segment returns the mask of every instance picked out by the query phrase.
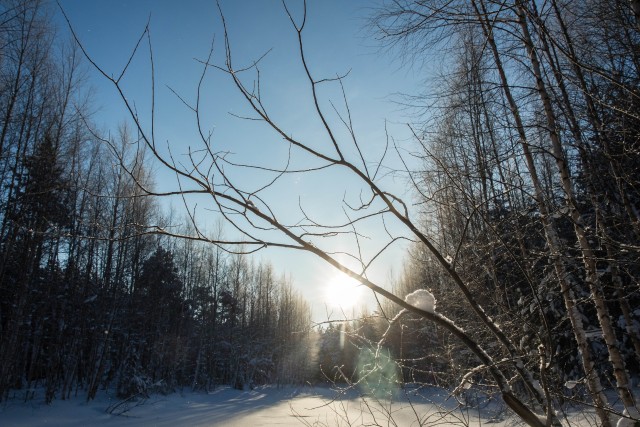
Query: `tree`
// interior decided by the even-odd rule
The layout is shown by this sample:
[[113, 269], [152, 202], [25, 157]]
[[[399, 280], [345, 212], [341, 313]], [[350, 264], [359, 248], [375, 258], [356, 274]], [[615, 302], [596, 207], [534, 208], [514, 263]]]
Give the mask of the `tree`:
[[[170, 223], [155, 200], [142, 190], [153, 185], [148, 154], [125, 123], [112, 134], [96, 130], [92, 105], [84, 91], [82, 57], [77, 49], [58, 39], [51, 24], [49, 3], [34, 0], [0, 1], [0, 202], [0, 400], [13, 398], [54, 400], [85, 392], [89, 401], [101, 390], [113, 387], [122, 398], [129, 399], [154, 391], [166, 392], [186, 385], [207, 389], [236, 380], [241, 387], [274, 381], [299, 383], [306, 372], [292, 369], [307, 362], [309, 309], [305, 302], [275, 277], [275, 273], [268, 265], [256, 265], [241, 257], [227, 257], [221, 249], [192, 240], [178, 240], [149, 232]], [[197, 233], [193, 227], [169, 228], [179, 234]], [[223, 345], [231, 334], [234, 348]], [[297, 333], [286, 338], [274, 329], [282, 326], [282, 334]], [[232, 364], [225, 357], [233, 350]]]
[[[10, 389], [25, 385], [30, 389], [41, 381], [46, 383], [46, 400], [50, 401], [56, 392], [65, 358], [62, 352], [66, 330], [60, 326], [73, 321], [68, 305], [56, 298], [63, 296], [71, 297], [73, 293], [64, 279], [65, 252], [70, 240], [67, 235], [75, 226], [74, 188], [71, 176], [79, 171], [71, 169], [73, 154], [82, 143], [79, 110], [86, 106], [80, 84], [81, 78], [77, 51], [54, 41], [46, 5], [39, 1], [5, 1], [0, 3], [2, 54], [0, 65], [0, 220], [0, 314], [0, 399], [7, 397]], [[33, 392], [25, 392], [26, 399]]]
[[[236, 67], [225, 20], [222, 14], [224, 34], [224, 65], [215, 65], [212, 61], [213, 50], [208, 58], [202, 61], [203, 71], [197, 90], [198, 97], [194, 105], [182, 100], [193, 111], [201, 138], [201, 149], [188, 151], [188, 165], [175, 162], [171, 154], [164, 153], [156, 142], [153, 124], [148, 132], [124, 94], [119, 81], [92, 63], [119, 91], [143, 142], [162, 166], [176, 174], [181, 185], [178, 191], [155, 191], [138, 182], [147, 195], [158, 197], [180, 196], [185, 200], [196, 195], [208, 195], [213, 208], [241, 236], [237, 239], [210, 238], [202, 231], [195, 214], [190, 214], [194, 233], [184, 237], [217, 245], [233, 252], [252, 252], [269, 246], [308, 252], [357, 280], [378, 294], [397, 304], [403, 309], [435, 323], [461, 341], [475, 356], [489, 374], [509, 407], [531, 425], [544, 425], [512, 390], [507, 379], [514, 372], [518, 373], [534, 397], [547, 405], [550, 418], [553, 412], [549, 404], [534, 386], [532, 373], [517, 361], [521, 351], [489, 316], [472, 291], [472, 283], [464, 279], [456, 263], [456, 256], [451, 260], [413, 217], [407, 204], [398, 196], [384, 190], [379, 179], [383, 160], [378, 160], [371, 166], [357, 137], [347, 103], [332, 115], [325, 110], [318, 87], [331, 81], [342, 90], [343, 77], [330, 79], [316, 78], [308, 64], [303, 38], [307, 16], [304, 8], [297, 19], [285, 3], [285, 9], [299, 43], [299, 57], [309, 89], [312, 113], [321, 125], [325, 143], [320, 146], [305, 142], [304, 138], [294, 137], [271, 116], [259, 87], [259, 60], [248, 67]], [[494, 351], [484, 347], [472, 336], [446, 317], [436, 312], [422, 310], [367, 278], [368, 265], [386, 248], [405, 239], [413, 239], [421, 244], [461, 293], [468, 307], [476, 313], [486, 331], [497, 339], [503, 349]], [[254, 120], [259, 121], [278, 136], [289, 149], [312, 159], [318, 166], [295, 169], [287, 158], [287, 167], [280, 168], [269, 165], [236, 163], [216, 151], [200, 117], [200, 96], [204, 96], [202, 83], [211, 69], [223, 72], [245, 100]], [[338, 171], [361, 185], [365, 192], [344, 202], [345, 220], [341, 223], [321, 222], [301, 209], [298, 213], [300, 219], [291, 225], [284, 212], [287, 208], [269, 203], [269, 192], [277, 189], [282, 177], [317, 169]], [[356, 261], [355, 268], [341, 262], [334, 256], [328, 242], [334, 241], [336, 236], [350, 238], [356, 246], [360, 246], [359, 226], [366, 221], [381, 224], [394, 220], [406, 231], [402, 234], [389, 234], [389, 242], [366, 259], [357, 250], [349, 255]], [[233, 307], [245, 306], [242, 295], [225, 294], [226, 314], [230, 322], [242, 322], [236, 316], [245, 316]], [[247, 170], [267, 178], [258, 185], [247, 185], [237, 180], [235, 172]], [[502, 358], [506, 353], [512, 362], [502, 365], [496, 364], [495, 358]], [[158, 227], [155, 232], [165, 235], [176, 235]], [[141, 36], [149, 38], [148, 26]], [[240, 242], [244, 245], [239, 251], [235, 245]]]
[[[611, 110], [597, 81], [615, 81], [622, 100], [636, 92], [637, 69], [630, 64], [636, 64], [638, 33], [633, 27], [630, 7], [624, 2], [551, 2], [548, 6], [524, 0], [500, 5], [485, 1], [424, 3], [411, 1], [386, 3], [374, 21], [383, 39], [404, 49], [423, 52], [428, 42], [437, 44], [445, 40], [467, 40], [457, 48], [468, 52], [473, 45], [465, 36], [481, 30], [480, 54], [464, 53], [473, 60], [465, 75], [474, 75], [473, 67], [490, 66], [481, 83], [498, 88], [507, 118], [505, 141], [516, 141], [514, 152], [525, 160], [522, 165], [527, 174], [518, 173], [519, 180], [528, 187], [513, 187], [509, 192], [518, 192], [535, 207], [530, 222], [542, 227], [547, 248], [544, 261], [555, 271], [555, 279], [546, 274], [542, 280], [524, 270], [533, 290], [550, 303], [544, 303], [536, 296], [539, 310], [550, 319], [567, 316], [571, 322], [570, 330], [580, 351], [584, 373], [602, 425], [611, 425], [610, 410], [601, 382], [605, 370], [597, 369], [596, 360], [602, 356], [587, 335], [588, 326], [601, 331], [611, 368], [606, 371], [615, 377], [619, 396], [630, 412], [636, 413], [636, 402], [629, 388], [629, 371], [623, 354], [630, 352], [618, 338], [622, 332], [612, 320], [613, 300], [617, 300], [631, 343], [637, 339], [634, 322], [625, 300], [618, 297], [625, 293], [617, 263], [627, 263], [611, 237], [616, 233], [607, 224], [625, 224], [632, 230], [636, 215], [603, 215], [606, 210], [598, 199], [605, 196], [619, 213], [629, 205], [625, 196], [614, 196], [615, 202], [606, 195], [620, 190], [597, 190], [599, 179], [592, 174], [591, 142], [598, 141], [596, 145], [606, 146], [613, 140], [602, 133], [602, 113], [606, 111], [629, 124], [635, 114], [627, 107]], [[450, 167], [440, 154], [427, 151], [432, 159], [445, 165], [439, 169], [450, 180], [469, 176], [468, 162]], [[549, 366], [558, 355], [551, 344], [557, 339], [548, 328], [540, 340], [538, 350]], [[613, 167], [598, 177], [624, 185], [622, 179], [632, 167], [617, 170]], [[474, 209], [482, 203], [473, 188], [459, 183], [457, 193], [472, 201]], [[447, 129], [436, 133], [438, 138], [449, 138], [447, 151], [465, 139]], [[565, 309], [560, 311], [554, 306], [559, 289]], [[500, 169], [512, 159], [495, 157]], [[612, 20], [596, 19], [596, 13], [607, 14]], [[456, 100], [460, 91], [451, 91], [447, 98]], [[473, 113], [476, 123], [482, 123], [483, 114]], [[448, 195], [437, 200], [445, 204], [454, 198]], [[617, 159], [634, 158], [632, 150]], [[484, 220], [492, 227], [496, 221], [486, 215]], [[517, 213], [520, 207], [509, 203], [508, 209]], [[610, 276], [602, 273], [604, 265], [614, 273]], [[462, 90], [478, 84], [466, 81]], [[473, 232], [471, 217], [467, 216], [471, 237]], [[525, 256], [529, 251], [526, 245], [519, 244]], [[500, 172], [501, 185], [508, 182]], [[555, 291], [547, 285], [554, 282], [557, 286]], [[578, 40], [589, 40], [578, 48]], [[598, 49], [600, 45], [607, 46], [606, 52]], [[634, 146], [634, 136], [626, 143]], [[561, 397], [561, 390], [552, 392]]]

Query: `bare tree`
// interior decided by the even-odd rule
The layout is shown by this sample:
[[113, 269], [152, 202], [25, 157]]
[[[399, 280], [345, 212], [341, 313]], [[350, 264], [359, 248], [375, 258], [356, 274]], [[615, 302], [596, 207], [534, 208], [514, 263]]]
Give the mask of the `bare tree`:
[[[127, 68], [114, 78], [92, 60], [88, 52], [84, 52], [90, 62], [115, 87], [137, 128], [141, 140], [164, 168], [177, 176], [178, 188], [172, 191], [156, 191], [138, 181], [146, 195], [156, 197], [177, 197], [185, 203], [193, 228], [193, 234], [183, 235], [158, 227], [156, 233], [201, 241], [216, 245], [230, 252], [251, 253], [269, 246], [310, 253], [406, 310], [435, 323], [459, 339], [475, 356], [481, 364], [475, 371], [486, 370], [508, 406], [529, 425], [538, 426], [546, 425], [512, 390], [508, 379], [515, 371], [529, 387], [529, 392], [543, 403], [543, 397], [533, 383], [533, 375], [518, 361], [519, 351], [478, 302], [469, 283], [461, 276], [456, 264], [456, 254], [451, 258], [444, 253], [414, 219], [409, 204], [383, 188], [384, 163], [387, 152], [398, 148], [388, 143], [383, 157], [374, 160], [366, 158], [366, 150], [356, 133], [343, 86], [344, 77], [317, 78], [309, 66], [303, 40], [304, 30], [307, 22], [306, 5], [297, 18], [285, 2], [284, 7], [298, 41], [299, 58], [310, 95], [309, 100], [313, 116], [321, 124], [323, 143], [317, 144], [303, 137], [295, 137], [270, 114], [268, 101], [261, 92], [260, 68], [264, 57], [246, 66], [236, 66], [225, 19], [221, 12], [224, 35], [224, 60], [220, 66], [213, 62], [213, 47], [207, 59], [200, 61], [203, 69], [194, 104], [179, 98], [193, 114], [200, 137], [197, 147], [189, 148], [185, 161], [178, 161], [176, 156], [159, 145], [152, 114], [151, 123], [143, 123], [125, 94], [120, 81]], [[483, 326], [503, 347], [497, 352], [483, 348], [475, 338], [450, 319], [432, 309], [424, 309], [410, 303], [368, 278], [367, 272], [373, 262], [391, 246], [403, 240], [411, 240], [424, 247], [464, 296], [467, 306], [474, 311]], [[229, 154], [218, 150], [201, 117], [201, 103], [204, 96], [203, 82], [212, 69], [225, 74], [246, 102], [250, 113], [241, 119], [261, 122], [266, 130], [275, 133], [290, 152], [282, 167], [233, 161]], [[336, 206], [336, 211], [343, 211], [343, 222], [318, 220], [301, 205], [297, 215], [299, 219], [293, 222], [289, 221], [291, 206], [275, 206], [269, 199], [270, 193], [276, 190], [286, 176], [320, 171], [342, 174], [360, 185], [363, 191], [355, 196], [345, 197], [342, 206]], [[239, 237], [235, 239], [210, 238], [203, 229], [192, 197], [208, 196], [211, 207]], [[365, 256], [360, 228], [363, 223], [380, 223], [388, 240], [373, 255]], [[331, 104], [333, 111], [327, 109], [319, 88], [335, 84], [344, 96], [342, 107]], [[353, 239], [355, 250], [347, 254], [351, 261], [342, 263], [330, 243], [338, 237]], [[147, 41], [152, 68], [150, 78], [154, 83], [153, 60], [149, 29], [147, 25], [131, 57], [137, 54], [143, 39]], [[314, 165], [295, 169], [292, 153], [311, 159]], [[237, 178], [239, 173], [250, 173], [263, 178], [257, 183], [247, 184]], [[394, 221], [405, 230], [395, 235], [384, 225]], [[496, 357], [506, 357], [505, 363], [497, 363]], [[151, 98], [151, 112], [156, 108]]]
[[[504, 119], [494, 116], [486, 122], [493, 125], [503, 123], [505, 133], [486, 132], [495, 135], [502, 146], [512, 147], [511, 156], [496, 157], [500, 187], [508, 183], [504, 172], [515, 156], [524, 160], [516, 177], [522, 183], [507, 189], [534, 208], [536, 217], [528, 222], [542, 229], [547, 247], [544, 251], [545, 262], [556, 271], [554, 279], [564, 302], [564, 315], [571, 321], [571, 331], [578, 346], [585, 379], [602, 425], [611, 425], [611, 406], [607, 401], [601, 379], [604, 373], [596, 364], [598, 357], [586, 332], [584, 312], [595, 311], [596, 328], [601, 332], [611, 366], [605, 370], [616, 378], [616, 390], [628, 413], [637, 413], [637, 404], [629, 386], [629, 371], [624, 359], [630, 348], [618, 339], [623, 332], [613, 322], [611, 312], [619, 310], [609, 302], [617, 298], [629, 341], [636, 347], [635, 320], [619, 295], [633, 295], [636, 291], [624, 286], [618, 265], [627, 263], [616, 229], [622, 223], [630, 231], [635, 230], [635, 185], [625, 178], [635, 168], [626, 162], [636, 157], [634, 148], [604, 159], [607, 166], [596, 166], [595, 152], [608, 151], [607, 146], [619, 143], [618, 135], [625, 134], [623, 145], [632, 147], [637, 139], [635, 110], [628, 107], [637, 96], [637, 53], [638, 37], [628, 3], [615, 1], [537, 3], [526, 1], [420, 2], [408, 0], [384, 3], [373, 22], [382, 40], [392, 47], [400, 46], [402, 53], [424, 58], [430, 48], [436, 47], [438, 53], [463, 52], [473, 58], [464, 73], [471, 76], [475, 67], [486, 67], [481, 84], [492, 90], [504, 107]], [[480, 209], [470, 217], [463, 208], [457, 213], [445, 204], [450, 200], [471, 199], [478, 207], [483, 199], [465, 182], [472, 173], [480, 174], [478, 188], [484, 189], [487, 175], [480, 157], [473, 166], [473, 158], [456, 153], [457, 145], [466, 143], [466, 128], [481, 132], [483, 112], [471, 111], [469, 116], [476, 121], [469, 126], [451, 113], [453, 125], [436, 131], [434, 137], [426, 132], [424, 150], [438, 167], [448, 186], [439, 190], [444, 196], [436, 199], [450, 217], [466, 219], [473, 237], [472, 216], [488, 217]], [[466, 90], [476, 83], [467, 81], [460, 86], [450, 87], [446, 99], [460, 102], [450, 109], [462, 110], [478, 103]], [[553, 338], [548, 327], [546, 337], [538, 346], [539, 356], [549, 364], [558, 353], [551, 345]], [[521, 270], [534, 290], [546, 288], [550, 277]], [[614, 117], [626, 124], [612, 133], [603, 132], [603, 117]], [[520, 267], [533, 257], [526, 245], [520, 245], [522, 256], [514, 257]], [[623, 101], [614, 107], [607, 99], [613, 86]], [[558, 312], [551, 307], [556, 299], [550, 298], [551, 304], [537, 302], [540, 312]], [[511, 196], [508, 210], [525, 215], [529, 208], [512, 204]], [[617, 186], [605, 185], [592, 173], [595, 169]], [[480, 47], [475, 55], [469, 53], [475, 42]], [[613, 214], [605, 204], [628, 215]], [[635, 247], [637, 239], [629, 237], [628, 247]], [[539, 371], [540, 379], [549, 372], [548, 367]], [[433, 149], [445, 145], [445, 155]], [[638, 275], [627, 268], [631, 281]], [[490, 221], [488, 229], [495, 228], [496, 221]], [[552, 393], [561, 397], [561, 390]]]

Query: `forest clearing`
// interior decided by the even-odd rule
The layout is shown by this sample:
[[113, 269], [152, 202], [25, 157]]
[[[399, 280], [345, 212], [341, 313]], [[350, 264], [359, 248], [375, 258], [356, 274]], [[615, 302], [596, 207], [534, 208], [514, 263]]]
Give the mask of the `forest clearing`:
[[[640, 0], [283, 0], [155, 1], [0, 0], [0, 423], [84, 423], [94, 418], [105, 425], [285, 424], [322, 425], [495, 425], [640, 427]], [[349, 390], [331, 401], [336, 390]]]

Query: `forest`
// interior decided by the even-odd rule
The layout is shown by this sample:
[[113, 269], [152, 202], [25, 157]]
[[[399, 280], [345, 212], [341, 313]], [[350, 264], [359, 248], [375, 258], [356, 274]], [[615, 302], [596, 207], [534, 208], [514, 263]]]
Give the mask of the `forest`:
[[[267, 263], [257, 263], [243, 255], [233, 255], [211, 245], [152, 234], [147, 225], [172, 221], [154, 199], [143, 197], [136, 183], [152, 181], [142, 152], [129, 151], [134, 133], [124, 125], [113, 136], [100, 133], [85, 112], [94, 108], [86, 90], [81, 54], [75, 46], [59, 42], [49, 19], [53, 4], [39, 1], [10, 1], [2, 3], [1, 103], [2, 111], [0, 154], [1, 171], [0, 292], [0, 400], [17, 393], [30, 400], [38, 389], [44, 388], [47, 402], [83, 393], [91, 400], [99, 389], [111, 387], [124, 397], [154, 389], [168, 391], [178, 386], [204, 390], [227, 384], [234, 385], [299, 382], [313, 374], [313, 355], [309, 355], [310, 315], [308, 304], [291, 285]], [[108, 148], [117, 146], [124, 163], [121, 167]], [[132, 176], [124, 171], [124, 165], [135, 171]]]
[[[114, 389], [120, 397], [181, 389], [210, 390], [223, 384], [241, 389], [264, 384], [326, 384], [383, 394], [410, 384], [443, 388], [457, 395], [470, 388], [497, 397], [526, 424], [534, 426], [564, 425], [563, 413], [578, 404], [593, 409], [599, 426], [637, 425], [640, 360], [640, 2], [624, 0], [487, 0], [381, 1], [368, 11], [367, 34], [402, 67], [421, 67], [437, 59], [446, 66], [430, 83], [401, 99], [410, 112], [411, 152], [399, 151], [389, 136], [383, 157], [374, 159], [352, 122], [348, 101], [349, 78], [315, 76], [305, 45], [306, 4], [301, 13], [286, 2], [277, 5], [290, 20], [302, 74], [308, 85], [310, 111], [324, 130], [322, 146], [291, 132], [272, 114], [261, 92], [260, 60], [246, 66], [237, 64], [221, 6], [222, 57], [201, 61], [202, 75], [197, 94], [209, 72], [219, 72], [246, 102], [248, 120], [259, 123], [284, 144], [316, 162], [313, 168], [286, 158], [286, 167], [236, 161], [214, 150], [210, 139], [201, 132], [200, 150], [190, 150], [185, 164], [158, 148], [153, 123], [145, 123], [128, 103], [119, 79], [102, 73], [131, 112], [129, 121], [111, 132], [103, 132], [91, 112], [100, 101], [92, 99], [85, 83], [87, 69], [98, 68], [76, 34], [66, 43], [49, 21], [55, 5], [39, 0], [2, 0], [0, 14], [0, 401], [19, 396], [27, 401], [44, 389], [46, 402], [83, 393], [91, 401], [101, 389]], [[309, 304], [285, 276], [251, 254], [268, 246], [309, 253], [355, 279], [378, 295], [377, 306], [341, 322], [312, 323]], [[271, 198], [284, 175], [339, 170], [363, 186], [356, 195], [348, 195], [348, 187], [331, 189], [346, 196], [338, 207], [348, 221], [319, 218], [301, 209], [294, 224]], [[392, 284], [378, 283], [367, 275], [368, 268], [387, 247], [401, 241], [411, 241], [402, 272]], [[192, 195], [207, 196], [221, 220], [215, 232], [194, 213], [182, 215], [162, 208], [162, 199], [178, 196], [196, 212]], [[413, 191], [409, 200], [385, 189], [386, 158], [395, 152], [404, 167], [395, 170]], [[361, 249], [363, 224], [376, 220], [389, 243], [368, 258]], [[179, 192], [156, 187], [152, 169], [145, 166], [153, 161], [178, 177]], [[352, 238], [357, 267], [340, 261], [333, 243], [338, 236]], [[431, 304], [415, 303], [407, 296], [418, 289], [428, 291]], [[327, 101], [319, 87], [337, 85], [338, 99]], [[255, 183], [238, 180], [239, 173], [256, 175]], [[230, 225], [242, 238], [225, 235], [221, 228]], [[188, 106], [201, 124], [198, 103]]]

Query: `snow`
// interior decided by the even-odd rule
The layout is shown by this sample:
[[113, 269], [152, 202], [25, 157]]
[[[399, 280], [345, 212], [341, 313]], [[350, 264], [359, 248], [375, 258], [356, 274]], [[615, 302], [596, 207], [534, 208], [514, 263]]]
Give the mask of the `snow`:
[[623, 417], [618, 420], [616, 427], [635, 427], [638, 419], [640, 419], [640, 413], [638, 409], [634, 407], [624, 409], [623, 414], [626, 416], [630, 416], [635, 419], [625, 418]]
[[[483, 409], [481, 413], [465, 410], [455, 410], [455, 401], [447, 398], [450, 394], [444, 389], [407, 389], [401, 399], [390, 401], [361, 396], [353, 390], [342, 395], [329, 388], [314, 388], [306, 387], [302, 389], [266, 387], [250, 391], [240, 391], [224, 387], [212, 393], [176, 393], [168, 396], [156, 395], [138, 405], [132, 404], [130, 410], [121, 415], [108, 414], [104, 411], [117, 400], [102, 391], [93, 402], [87, 404], [83, 395], [66, 401], [57, 400], [48, 406], [41, 402], [24, 402], [20, 399], [10, 400], [0, 406], [0, 424], [4, 427], [79, 426], [175, 427], [224, 425], [230, 427], [277, 425], [283, 427], [307, 425], [318, 426], [404, 425], [409, 426], [428, 425], [433, 422], [444, 426], [457, 424], [465, 418], [471, 426], [483, 425], [492, 418], [498, 422], [492, 425], [497, 427], [506, 426], [507, 419], [495, 419], [496, 414], [504, 414], [503, 410], [493, 410]], [[393, 422], [389, 423], [386, 419], [388, 413], [393, 413]]]
[[[305, 426], [333, 426], [394, 425], [406, 426], [435, 425], [443, 426], [466, 425], [474, 427], [489, 424], [493, 427], [503, 427], [517, 425], [515, 418], [495, 399], [484, 395], [473, 387], [465, 388], [464, 393], [469, 393], [467, 397], [481, 404], [481, 411], [456, 406], [456, 400], [450, 398], [450, 392], [440, 388], [425, 388], [408, 385], [391, 401], [365, 397], [353, 390], [341, 394], [327, 387], [278, 388], [272, 387], [261, 387], [251, 391], [241, 391], [224, 387], [210, 393], [178, 392], [168, 395], [154, 395], [147, 399], [131, 403], [127, 411], [120, 415], [110, 414], [105, 411], [119, 402], [111, 393], [100, 391], [94, 401], [87, 404], [83, 393], [66, 401], [56, 400], [50, 405], [44, 404], [42, 390], [37, 394], [41, 397], [25, 403], [18, 395], [0, 404], [0, 424], [4, 427], [29, 427], [52, 426], [142, 427], [146, 426], [169, 427], [191, 427], [224, 425], [230, 427], [278, 425], [282, 427]], [[572, 426], [592, 426], [593, 414], [587, 410], [569, 414]], [[386, 416], [393, 413], [393, 420], [388, 422]], [[617, 427], [628, 426], [621, 420]]]
[[567, 389], [571, 390], [571, 389], [575, 388], [578, 383], [577, 381], [571, 380], [567, 380], [564, 385]]
[[419, 289], [407, 295], [404, 300], [409, 304], [417, 308], [430, 313], [435, 313], [435, 309], [436, 301], [434, 295], [429, 291], [425, 289]]

